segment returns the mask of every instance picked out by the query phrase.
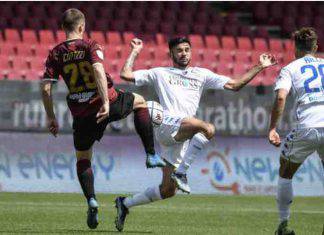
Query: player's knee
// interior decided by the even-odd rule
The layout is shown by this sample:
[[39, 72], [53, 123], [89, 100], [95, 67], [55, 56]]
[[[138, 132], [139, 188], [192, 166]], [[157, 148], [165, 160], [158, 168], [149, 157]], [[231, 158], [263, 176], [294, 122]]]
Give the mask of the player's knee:
[[206, 125], [208, 126], [207, 129], [207, 136], [205, 136], [209, 139], [213, 138], [213, 137], [215, 134], [216, 129], [214, 125], [209, 123]]
[[215, 134], [215, 127], [214, 125], [209, 123], [205, 123], [204, 127], [203, 127], [202, 131], [206, 137], [208, 139], [212, 139]]
[[134, 101], [134, 109], [143, 108], [147, 107], [146, 102], [143, 96], [139, 95], [134, 93], [134, 98], [135, 96]]

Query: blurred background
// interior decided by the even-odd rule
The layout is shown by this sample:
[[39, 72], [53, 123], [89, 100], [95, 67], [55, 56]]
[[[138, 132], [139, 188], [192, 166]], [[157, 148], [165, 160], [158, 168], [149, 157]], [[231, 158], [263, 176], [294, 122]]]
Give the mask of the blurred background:
[[[39, 83], [44, 71], [44, 63], [50, 49], [65, 39], [65, 35], [60, 28], [60, 15], [70, 7], [81, 9], [85, 14], [87, 22], [85, 38], [92, 38], [105, 47], [105, 68], [112, 76], [117, 87], [137, 92], [150, 99], [157, 99], [151, 88], [138, 88], [125, 84], [119, 77], [119, 72], [129, 53], [129, 43], [132, 38], [138, 37], [144, 40], [144, 49], [137, 60], [134, 68], [139, 69], [171, 65], [168, 55], [167, 39], [173, 36], [187, 35], [191, 41], [193, 49], [192, 65], [208, 68], [214, 72], [235, 78], [243, 74], [257, 62], [261, 53], [270, 52], [276, 55], [280, 64], [265, 71], [256, 77], [246, 88], [235, 94], [224, 91], [207, 91], [203, 96], [197, 116], [204, 120], [215, 124], [217, 131], [216, 139], [210, 145], [201, 161], [195, 165], [193, 191], [197, 193], [223, 193], [227, 190], [231, 193], [273, 194], [275, 190], [279, 151], [268, 145], [266, 137], [273, 98], [272, 87], [281, 67], [292, 61], [294, 57], [294, 47], [290, 37], [292, 32], [301, 26], [311, 26], [316, 29], [319, 37], [319, 52], [324, 52], [324, 17], [324, 3], [319, 2], [109, 2], [11, 2], [1, 2], [0, 15], [0, 144], [2, 150], [0, 156], [0, 180], [0, 190], [9, 191], [80, 191], [75, 179], [71, 129], [72, 118], [65, 103], [66, 88], [62, 80], [55, 88], [55, 107], [60, 126], [60, 137], [55, 139], [48, 136], [46, 126], [46, 117], [42, 104], [39, 91]], [[107, 134], [100, 145], [96, 162], [98, 171], [98, 182], [105, 184], [115, 182], [124, 177], [120, 169], [129, 170], [130, 161], [139, 169], [130, 171], [129, 176], [133, 181], [121, 186], [117, 184], [109, 188], [98, 188], [103, 192], [136, 191], [139, 177], [150, 173], [143, 173], [144, 164], [141, 146], [134, 131], [132, 115], [125, 120], [111, 124], [107, 130]], [[316, 157], [301, 169], [303, 175], [297, 183], [307, 183], [308, 189], [300, 192], [304, 195], [316, 195], [323, 192], [313, 190], [321, 184], [321, 165]], [[283, 118], [280, 124], [281, 134], [286, 134], [291, 128], [292, 122], [291, 101], [289, 101]], [[156, 171], [156, 178], [152, 177], [143, 181], [143, 188], [148, 182], [160, 180]], [[28, 183], [38, 182], [36, 187], [29, 188]], [[227, 156], [225, 163], [219, 156]], [[139, 157], [132, 158], [135, 152]], [[111, 142], [116, 149], [111, 148]], [[108, 161], [106, 166], [102, 161]]]

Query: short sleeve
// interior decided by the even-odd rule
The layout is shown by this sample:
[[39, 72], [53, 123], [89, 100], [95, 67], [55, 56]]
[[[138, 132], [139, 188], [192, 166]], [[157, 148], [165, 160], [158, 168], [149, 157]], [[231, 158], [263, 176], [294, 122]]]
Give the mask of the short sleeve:
[[153, 84], [155, 79], [156, 79], [156, 76], [153, 70], [151, 69], [149, 70], [138, 70], [133, 73], [134, 74], [135, 84], [137, 86], [151, 85]]
[[45, 63], [45, 71], [43, 76], [43, 80], [46, 81], [51, 81], [56, 82], [59, 78], [59, 70], [57, 64], [57, 59], [55, 55], [55, 52], [51, 51], [49, 54]]
[[90, 50], [90, 59], [91, 64], [99, 63], [103, 63], [104, 59], [104, 51], [103, 47], [94, 41], [91, 43]]
[[291, 88], [292, 84], [292, 80], [291, 75], [288, 69], [284, 68], [283, 68], [280, 73], [276, 80], [275, 86], [274, 89], [275, 91], [280, 89], [284, 89], [288, 91], [289, 92]]
[[205, 74], [206, 81], [205, 82], [204, 88], [207, 89], [224, 89], [225, 84], [230, 80], [230, 78], [226, 76], [217, 74], [212, 72], [212, 71], [206, 69]]

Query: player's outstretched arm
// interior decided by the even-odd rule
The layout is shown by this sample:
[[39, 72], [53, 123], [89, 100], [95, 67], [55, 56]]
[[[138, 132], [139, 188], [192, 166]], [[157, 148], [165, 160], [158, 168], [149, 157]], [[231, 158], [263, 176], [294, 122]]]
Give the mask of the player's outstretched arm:
[[251, 81], [255, 76], [266, 68], [267, 68], [276, 64], [277, 64], [276, 58], [273, 55], [264, 53], [260, 56], [260, 60], [258, 65], [255, 66], [242, 76], [240, 79], [230, 80], [225, 84], [224, 88], [229, 90], [238, 91]]
[[273, 106], [271, 116], [270, 126], [269, 131], [268, 138], [270, 143], [277, 147], [279, 147], [281, 143], [280, 137], [276, 130], [277, 125], [284, 110], [285, 105], [287, 96], [288, 95], [288, 91], [284, 89], [279, 89], [276, 93], [276, 97]]
[[98, 91], [102, 101], [102, 106], [97, 114], [97, 123], [101, 122], [102, 121], [107, 118], [108, 118], [109, 114], [109, 104], [108, 91], [108, 87], [107, 80], [104, 68], [102, 64], [103, 63], [96, 63], [92, 65], [93, 67], [94, 75]]
[[120, 73], [120, 75], [121, 79], [122, 79], [129, 82], [135, 82], [135, 80], [133, 72], [133, 68], [135, 60], [142, 49], [143, 48], [143, 44], [142, 40], [136, 38], [131, 41], [131, 50], [130, 54], [127, 59]]
[[41, 85], [41, 90], [43, 103], [47, 116], [47, 125], [48, 127], [50, 132], [56, 137], [58, 132], [58, 128], [59, 128], [54, 112], [52, 94], [52, 82], [50, 81], [43, 81]]

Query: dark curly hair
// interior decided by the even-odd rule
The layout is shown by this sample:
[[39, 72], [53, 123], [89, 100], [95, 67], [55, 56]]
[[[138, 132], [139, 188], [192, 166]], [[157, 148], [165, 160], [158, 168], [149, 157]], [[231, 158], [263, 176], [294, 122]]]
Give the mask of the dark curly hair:
[[293, 33], [293, 40], [294, 38], [296, 48], [299, 50], [307, 52], [312, 52], [315, 50], [317, 43], [318, 36], [317, 35], [314, 28], [308, 27], [303, 27]]
[[187, 43], [191, 46], [190, 40], [188, 38], [184, 37], [175, 37], [177, 38], [173, 38], [168, 41], [169, 50], [171, 51], [172, 49], [173, 48], [179, 44], [183, 43]]

